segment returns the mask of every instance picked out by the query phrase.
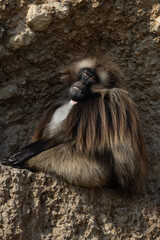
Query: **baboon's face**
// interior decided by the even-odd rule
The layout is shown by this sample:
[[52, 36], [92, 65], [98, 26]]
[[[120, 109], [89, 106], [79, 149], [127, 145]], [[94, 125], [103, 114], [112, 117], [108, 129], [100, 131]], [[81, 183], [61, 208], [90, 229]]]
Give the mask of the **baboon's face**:
[[72, 100], [77, 102], [84, 101], [94, 98], [97, 95], [92, 92], [92, 86], [97, 84], [99, 83], [99, 79], [98, 76], [95, 71], [89, 68], [84, 68], [80, 70], [77, 81], [74, 82], [71, 86], [69, 92], [70, 97]]

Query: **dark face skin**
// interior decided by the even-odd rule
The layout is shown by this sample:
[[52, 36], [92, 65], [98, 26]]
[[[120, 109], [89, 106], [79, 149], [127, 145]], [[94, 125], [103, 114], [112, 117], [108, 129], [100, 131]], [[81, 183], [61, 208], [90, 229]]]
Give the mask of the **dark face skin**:
[[88, 68], [84, 68], [80, 70], [79, 80], [74, 83], [71, 87], [69, 91], [69, 95], [72, 100], [77, 102], [86, 101], [95, 97], [95, 93], [94, 95], [91, 91], [91, 87], [99, 82], [99, 79], [97, 75], [94, 71], [94, 70]]

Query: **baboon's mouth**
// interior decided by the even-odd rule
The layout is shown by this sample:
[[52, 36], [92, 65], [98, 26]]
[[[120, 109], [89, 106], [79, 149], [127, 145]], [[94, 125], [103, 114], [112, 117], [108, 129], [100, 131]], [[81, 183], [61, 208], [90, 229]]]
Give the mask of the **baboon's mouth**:
[[82, 92], [81, 89], [75, 86], [74, 87], [72, 87], [80, 92]]

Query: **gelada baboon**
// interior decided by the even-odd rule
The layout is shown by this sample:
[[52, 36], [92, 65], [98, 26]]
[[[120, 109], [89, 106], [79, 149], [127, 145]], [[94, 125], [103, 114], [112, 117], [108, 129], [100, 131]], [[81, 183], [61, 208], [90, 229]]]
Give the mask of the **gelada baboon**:
[[147, 163], [147, 158], [144, 140], [139, 122], [136, 108], [126, 91], [121, 88], [121, 84], [123, 77], [121, 73], [115, 65], [107, 60], [93, 58], [79, 61], [68, 67], [68, 77], [67, 81], [68, 87], [58, 101], [46, 111], [34, 135], [34, 141], [19, 152], [7, 160], [3, 161], [3, 164], [9, 165], [14, 167], [25, 168], [51, 173], [56, 173], [69, 181], [69, 182], [80, 186], [93, 187], [106, 185], [115, 187], [126, 192], [135, 193], [140, 191], [144, 183]]

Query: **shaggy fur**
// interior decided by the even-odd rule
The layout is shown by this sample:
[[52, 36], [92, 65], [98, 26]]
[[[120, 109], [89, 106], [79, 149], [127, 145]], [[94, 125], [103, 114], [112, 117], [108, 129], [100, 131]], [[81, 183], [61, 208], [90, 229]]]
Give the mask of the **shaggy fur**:
[[70, 113], [64, 122], [63, 127], [65, 130], [65, 138], [67, 143], [46, 151], [36, 156], [28, 162], [28, 166], [42, 171], [55, 172], [59, 175], [61, 175], [70, 182], [83, 186], [89, 186], [114, 185], [121, 188], [125, 191], [136, 192], [140, 191], [144, 183], [146, 171], [146, 161], [147, 159], [144, 140], [139, 124], [137, 112], [134, 104], [125, 91], [114, 87], [113, 89], [107, 90], [106, 93], [92, 100], [74, 105]]
[[[71, 107], [63, 107], [69, 102], [68, 89], [66, 92], [65, 97], [47, 110], [43, 117], [41, 122], [38, 127], [33, 139], [34, 143], [26, 149], [32, 149], [36, 147], [36, 154], [39, 145], [43, 148], [37, 155], [28, 160], [24, 155], [24, 162], [28, 161], [25, 166], [30, 169], [58, 174], [66, 179], [70, 182], [82, 186], [93, 187], [107, 185], [115, 187], [131, 193], [139, 192], [144, 184], [147, 166], [147, 156], [142, 132], [140, 126], [136, 106], [129, 97], [126, 91], [120, 88], [123, 77], [121, 73], [113, 64], [108, 61], [93, 59], [89, 59], [75, 63], [67, 69], [68, 73], [68, 84], [71, 86], [74, 82], [78, 81], [80, 69], [85, 67], [90, 68], [96, 72], [100, 81], [91, 88], [94, 98], [83, 102], [78, 102]], [[57, 114], [54, 119], [59, 119], [60, 125], [52, 126], [53, 122], [53, 114]], [[65, 119], [61, 117], [63, 108], [66, 112], [64, 113], [66, 117]], [[15, 161], [14, 157], [11, 162]], [[51, 135], [51, 139], [47, 140]]]

